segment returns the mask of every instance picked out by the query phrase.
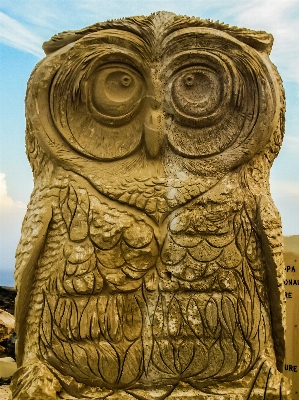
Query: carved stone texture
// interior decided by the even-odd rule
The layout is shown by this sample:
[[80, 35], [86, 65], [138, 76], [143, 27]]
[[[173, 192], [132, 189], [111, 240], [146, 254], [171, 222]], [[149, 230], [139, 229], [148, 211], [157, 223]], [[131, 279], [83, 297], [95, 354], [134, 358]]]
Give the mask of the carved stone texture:
[[269, 34], [159, 11], [147, 17], [137, 17], [95, 24], [80, 31], [60, 33], [44, 44], [46, 56], [36, 67], [29, 81], [27, 96], [27, 153], [34, 173], [35, 185], [23, 226], [21, 239], [17, 251], [16, 276], [17, 290], [16, 321], [18, 336], [18, 370], [12, 380], [13, 400], [102, 399], [289, 399], [289, 383], [281, 374], [284, 357], [284, 277], [280, 218], [269, 193], [269, 169], [281, 146], [284, 127], [284, 97], [280, 77], [268, 58], [273, 40]]

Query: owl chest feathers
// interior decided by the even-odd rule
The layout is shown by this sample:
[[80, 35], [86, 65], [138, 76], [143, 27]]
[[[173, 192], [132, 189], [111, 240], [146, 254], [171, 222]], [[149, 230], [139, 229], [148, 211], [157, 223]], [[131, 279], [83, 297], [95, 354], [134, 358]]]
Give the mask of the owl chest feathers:
[[[224, 375], [230, 371], [233, 377], [244, 373], [253, 363], [268, 337], [268, 331], [265, 327], [268, 316], [266, 296], [263, 290], [264, 272], [260, 243], [254, 227], [254, 210], [249, 210], [250, 198], [240, 202], [226, 196], [226, 202], [220, 201], [224, 193], [204, 197], [175, 211], [159, 231], [149, 219], [137, 217], [120, 206], [103, 201], [74, 182], [61, 189], [45, 249], [46, 257], [60, 234], [61, 250], [53, 261], [50, 277], [44, 283], [44, 303], [41, 321], [40, 347], [42, 356], [54, 367], [64, 374], [73, 376], [77, 380], [89, 385], [127, 385], [140, 379], [161, 380], [168, 381], [177, 377], [205, 376]], [[94, 368], [86, 361], [86, 372], [82, 373], [82, 358], [78, 361], [71, 358], [76, 353], [87, 359], [98, 357]], [[209, 366], [216, 356], [217, 362], [211, 371]], [[44, 264], [42, 255], [40, 265]]]
[[58, 292], [67, 295], [104, 293], [118, 293], [135, 290], [144, 286], [149, 290], [181, 291], [234, 291], [240, 284], [239, 277], [243, 275], [244, 263], [248, 264], [247, 268], [263, 281], [263, 265], [260, 259], [261, 245], [254, 224], [254, 204], [248, 200], [240, 201], [240, 196], [234, 197], [235, 188], [230, 189], [230, 199], [226, 194], [224, 202], [220, 194], [202, 197], [174, 211], [163, 224], [157, 225], [150, 219], [124, 209], [119, 203], [104, 202], [72, 181], [67, 187], [61, 188], [55, 216], [64, 225], [65, 231], [61, 241], [61, 252], [59, 261], [51, 278], [60, 282]]

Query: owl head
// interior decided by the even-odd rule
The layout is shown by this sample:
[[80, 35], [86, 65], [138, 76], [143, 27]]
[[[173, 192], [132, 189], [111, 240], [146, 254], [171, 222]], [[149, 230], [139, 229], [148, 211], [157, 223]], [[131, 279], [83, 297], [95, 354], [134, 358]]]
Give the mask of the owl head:
[[211, 187], [227, 173], [259, 157], [267, 157], [270, 165], [277, 154], [282, 140], [284, 103], [282, 85], [275, 68], [269, 60], [273, 37], [266, 33], [232, 27], [216, 22], [161, 12], [145, 17], [135, 17], [95, 24], [79, 31], [64, 32], [55, 36], [43, 45], [46, 56], [35, 69], [29, 82], [27, 96], [27, 150], [36, 175], [41, 169], [39, 159], [45, 155], [54, 164], [81, 175], [100, 191], [118, 200], [122, 195], [120, 187], [124, 187], [124, 191], [133, 186], [159, 185], [165, 189], [169, 209], [187, 200], [172, 201], [170, 191], [181, 184], [194, 186], [194, 197]]

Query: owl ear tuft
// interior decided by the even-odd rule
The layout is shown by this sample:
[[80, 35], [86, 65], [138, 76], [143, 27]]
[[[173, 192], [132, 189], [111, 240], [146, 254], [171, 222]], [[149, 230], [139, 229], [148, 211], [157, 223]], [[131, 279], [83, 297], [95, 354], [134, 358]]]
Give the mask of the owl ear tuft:
[[264, 31], [257, 31], [245, 28], [240, 28], [236, 26], [231, 26], [227, 24], [218, 21], [206, 20], [201, 20], [198, 18], [190, 18], [191, 25], [197, 22], [198, 26], [208, 27], [222, 31], [232, 36], [238, 40], [248, 45], [256, 50], [261, 52], [265, 52], [269, 55], [272, 49], [274, 39], [272, 35]]
[[42, 46], [43, 49], [46, 55], [48, 55], [71, 43], [75, 42], [80, 39], [83, 35], [78, 31], [67, 31], [63, 32], [53, 36], [50, 40], [44, 42]]
[[227, 33], [244, 43], [261, 52], [265, 52], [269, 55], [272, 49], [274, 39], [273, 38], [272, 34], [268, 34], [267, 32], [263, 31], [256, 31], [243, 28], [230, 27]]
[[65, 31], [57, 34], [52, 37], [49, 41], [44, 42], [42, 47], [46, 55], [48, 55], [56, 51], [69, 44], [77, 41], [83, 37], [92, 33], [107, 29], [119, 29], [123, 31], [127, 31], [132, 32], [138, 35], [140, 34], [143, 36], [142, 32], [147, 30], [148, 25], [150, 25], [149, 17], [129, 17], [125, 18], [96, 23], [80, 30]]

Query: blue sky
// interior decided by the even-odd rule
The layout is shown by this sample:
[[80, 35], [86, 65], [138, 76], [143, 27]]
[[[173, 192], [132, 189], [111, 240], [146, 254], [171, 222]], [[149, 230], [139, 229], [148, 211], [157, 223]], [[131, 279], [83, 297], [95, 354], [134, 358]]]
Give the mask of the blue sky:
[[282, 217], [284, 235], [299, 234], [299, 92], [299, 35], [298, 31], [299, 11], [299, 0], [196, 0], [192, 1], [172, 0], [157, 1], [117, 0], [0, 0], [0, 272], [0, 285], [13, 285], [14, 252], [19, 239], [22, 222], [33, 186], [31, 171], [25, 154], [24, 133], [25, 128], [24, 101], [27, 81], [34, 66], [44, 55], [41, 47], [43, 42], [49, 39], [54, 34], [65, 30], [80, 29], [96, 22], [135, 15], [147, 15], [155, 11], [162, 10], [216, 20], [237, 26], [266, 31], [274, 35], [274, 44], [270, 58], [278, 68], [283, 80], [287, 98], [286, 133], [282, 149], [271, 171], [271, 193]]

